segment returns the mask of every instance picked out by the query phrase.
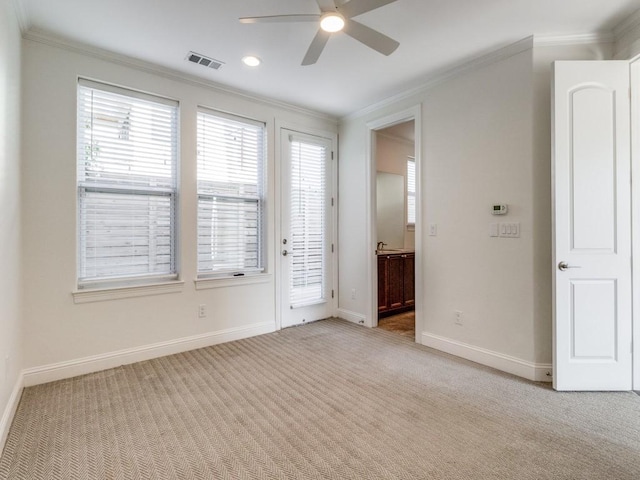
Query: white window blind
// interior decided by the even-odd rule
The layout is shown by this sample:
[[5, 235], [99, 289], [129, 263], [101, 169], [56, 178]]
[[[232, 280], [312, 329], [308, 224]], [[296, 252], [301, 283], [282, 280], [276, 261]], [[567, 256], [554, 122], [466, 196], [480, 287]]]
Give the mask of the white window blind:
[[290, 264], [290, 300], [293, 307], [309, 305], [325, 300], [325, 282], [326, 254], [325, 243], [326, 221], [326, 174], [327, 146], [312, 143], [292, 137], [290, 142], [291, 158], [290, 236], [291, 240], [290, 253], [292, 257]]
[[153, 280], [176, 277], [175, 246], [175, 223], [177, 176], [177, 102], [80, 79], [78, 88], [77, 161], [78, 208], [79, 222], [78, 281], [80, 288], [116, 282]]
[[416, 183], [415, 160], [414, 158], [409, 157], [407, 161], [407, 225], [414, 225], [416, 218]]
[[259, 122], [202, 110], [198, 112], [197, 125], [198, 251], [198, 276], [204, 277], [222, 274], [235, 274], [256, 273], [264, 270], [263, 252], [265, 140], [265, 124]]

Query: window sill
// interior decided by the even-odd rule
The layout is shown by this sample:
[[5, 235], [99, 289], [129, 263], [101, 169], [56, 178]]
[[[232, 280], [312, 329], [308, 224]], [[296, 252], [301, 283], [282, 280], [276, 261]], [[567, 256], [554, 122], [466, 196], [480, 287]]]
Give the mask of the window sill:
[[237, 277], [228, 277], [206, 278], [197, 279], [194, 281], [196, 290], [200, 290], [218, 288], [256, 284], [269, 283], [272, 279], [272, 274], [257, 274], [255, 275], [248, 275]]
[[146, 296], [181, 292], [184, 285], [184, 281], [173, 281], [164, 283], [141, 285], [120, 287], [79, 290], [72, 292], [73, 299], [75, 304], [88, 303]]

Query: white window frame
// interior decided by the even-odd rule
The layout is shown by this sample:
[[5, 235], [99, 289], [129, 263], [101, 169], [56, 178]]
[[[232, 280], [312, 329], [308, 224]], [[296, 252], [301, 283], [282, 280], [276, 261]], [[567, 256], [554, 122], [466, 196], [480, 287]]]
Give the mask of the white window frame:
[[[255, 194], [236, 194], [232, 192], [234, 183], [228, 182], [229, 189], [225, 193], [209, 191], [204, 186], [206, 182], [201, 178], [201, 171], [205, 158], [201, 154], [199, 145], [197, 155], [197, 193], [198, 197], [197, 218], [198, 237], [197, 270], [196, 288], [215, 288], [223, 285], [259, 283], [265, 281], [267, 265], [266, 250], [267, 213], [266, 208], [267, 184], [266, 180], [267, 164], [267, 134], [265, 122], [225, 113], [204, 107], [199, 107], [197, 132], [198, 146], [202, 140], [201, 135], [201, 117], [206, 116], [231, 123], [240, 124], [260, 131], [262, 145], [255, 151], [257, 162], [256, 171], [257, 181], [255, 185], [257, 190]], [[257, 231], [256, 235], [257, 247], [257, 264], [253, 266], [214, 267], [205, 269], [201, 268], [201, 238], [200, 234], [201, 226], [200, 219], [208, 216], [208, 212], [201, 207], [201, 201], [212, 201], [216, 198], [241, 202], [256, 202], [256, 211]], [[236, 233], [241, 236], [240, 232]]]
[[[101, 300], [111, 298], [100, 294], [97, 298], [91, 291], [106, 289], [115, 293], [114, 297], [124, 297], [139, 296], [146, 293], [145, 287], [157, 285], [164, 291], [175, 291], [170, 284], [178, 284], [178, 276], [177, 245], [178, 185], [179, 157], [178, 159], [179, 106], [177, 101], [161, 97], [80, 78], [78, 82], [78, 113], [77, 162], [78, 166], [77, 185], [78, 224], [77, 269], [77, 285], [78, 291], [73, 293], [76, 303]], [[130, 98], [172, 107], [170, 124], [171, 130], [171, 172], [169, 186], [158, 187], [142, 185], [130, 185], [125, 181], [120, 183], [112, 181], [86, 181], [85, 171], [81, 164], [85, 159], [86, 143], [82, 140], [81, 129], [86, 127], [81, 126], [81, 105], [80, 101], [81, 89], [88, 89], [120, 95]], [[89, 193], [107, 194], [115, 196], [137, 196], [151, 198], [169, 197], [169, 228], [170, 234], [168, 267], [157, 273], [131, 273], [119, 275], [86, 275], [85, 263], [86, 253], [85, 237], [82, 232], [85, 215], [83, 196]], [[133, 294], [129, 287], [136, 287], [138, 292]]]

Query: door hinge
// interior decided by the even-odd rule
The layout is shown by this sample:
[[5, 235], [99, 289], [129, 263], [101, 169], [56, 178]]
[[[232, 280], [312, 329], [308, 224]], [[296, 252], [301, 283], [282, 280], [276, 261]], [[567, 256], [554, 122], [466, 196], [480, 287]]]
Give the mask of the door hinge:
[[334, 197], [332, 197], [331, 200], [331, 205], [333, 208], [334, 204]]
[[331, 151], [331, 160], [334, 160], [334, 153], [335, 152]]
[[334, 290], [331, 290], [331, 297], [333, 300], [334, 296]]
[[334, 244], [331, 244], [331, 252], [334, 253]]

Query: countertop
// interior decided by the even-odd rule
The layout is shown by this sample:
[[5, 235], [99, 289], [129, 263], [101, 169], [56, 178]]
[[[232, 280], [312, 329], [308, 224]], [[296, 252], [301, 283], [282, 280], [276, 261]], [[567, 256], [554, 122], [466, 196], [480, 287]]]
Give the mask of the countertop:
[[404, 254], [415, 253], [415, 249], [385, 249], [381, 250], [376, 250], [376, 255], [387, 255], [400, 254]]

